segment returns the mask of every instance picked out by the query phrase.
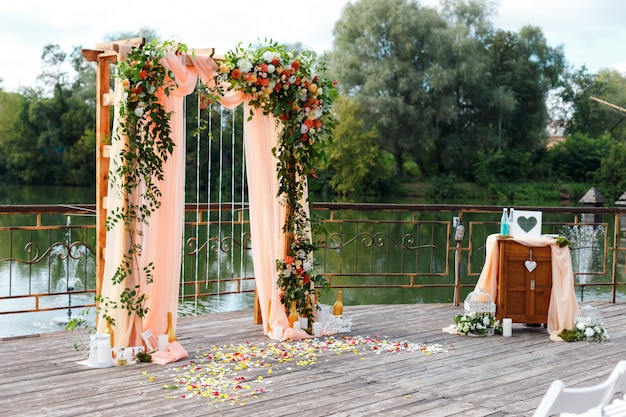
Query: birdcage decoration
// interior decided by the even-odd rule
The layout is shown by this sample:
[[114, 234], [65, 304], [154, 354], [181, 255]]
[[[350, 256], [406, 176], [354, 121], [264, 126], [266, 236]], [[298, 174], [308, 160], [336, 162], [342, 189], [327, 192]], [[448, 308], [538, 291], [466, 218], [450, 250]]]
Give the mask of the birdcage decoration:
[[602, 324], [603, 319], [599, 312], [595, 308], [590, 305], [588, 305], [583, 308], [579, 310], [578, 314], [575, 317], [575, 323], [581, 323], [587, 326], [594, 326]]
[[464, 302], [464, 309], [466, 314], [471, 313], [488, 313], [495, 314], [496, 309], [496, 305], [491, 294], [488, 293], [479, 288], [476, 290], [469, 293]]

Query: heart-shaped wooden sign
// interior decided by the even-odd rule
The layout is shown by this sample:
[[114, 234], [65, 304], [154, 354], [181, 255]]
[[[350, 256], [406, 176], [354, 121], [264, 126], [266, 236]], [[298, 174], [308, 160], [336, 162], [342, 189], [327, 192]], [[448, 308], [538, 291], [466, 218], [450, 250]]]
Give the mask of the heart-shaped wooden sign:
[[537, 224], [537, 218], [533, 217], [529, 217], [521, 216], [517, 218], [517, 223], [522, 230], [527, 233], [531, 231]]
[[537, 267], [537, 263], [536, 261], [528, 260], [526, 261], [525, 262], [525, 266], [529, 272], [533, 272], [536, 268]]

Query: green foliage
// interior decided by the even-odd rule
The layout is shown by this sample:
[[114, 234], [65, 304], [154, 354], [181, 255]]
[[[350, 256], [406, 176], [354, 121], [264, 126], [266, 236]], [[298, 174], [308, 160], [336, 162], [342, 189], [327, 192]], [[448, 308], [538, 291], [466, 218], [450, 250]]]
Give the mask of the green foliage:
[[562, 142], [553, 147], [549, 152], [549, 157], [552, 162], [552, 167], [556, 175], [562, 180], [568, 180], [582, 182], [587, 182], [592, 181], [597, 172], [600, 168], [602, 159], [607, 155], [615, 142], [607, 133], [595, 139], [591, 138], [585, 134], [581, 133], [575, 133]]
[[568, 134], [579, 132], [588, 135], [591, 139], [607, 134], [620, 141], [626, 141], [626, 114], [620, 112], [606, 104], [599, 103], [590, 97], [594, 97], [610, 104], [623, 108], [626, 103], [626, 76], [615, 70], [602, 70], [595, 74], [590, 74], [584, 67], [580, 70], [568, 75], [566, 84], [562, 94], [563, 100], [572, 104], [572, 111], [571, 120], [566, 124]]
[[381, 190], [381, 184], [391, 175], [390, 165], [385, 166], [381, 149], [374, 143], [376, 136], [375, 130], [365, 131], [363, 118], [358, 116], [361, 111], [358, 101], [345, 97], [338, 99], [334, 107], [337, 122], [334, 134], [335, 138], [333, 146], [329, 147], [326, 168], [331, 174], [330, 183], [331, 188], [339, 195], [360, 194], [371, 194]]
[[601, 189], [604, 196], [609, 201], [616, 201], [626, 190], [626, 143], [615, 143], [611, 148], [607, 155], [602, 159], [600, 169], [597, 178], [599, 182], [598, 188]]
[[449, 174], [436, 177], [433, 180], [430, 188], [427, 192], [426, 196], [436, 202], [450, 202], [455, 200], [458, 201], [464, 197], [464, 191], [457, 186], [458, 178], [453, 174]]

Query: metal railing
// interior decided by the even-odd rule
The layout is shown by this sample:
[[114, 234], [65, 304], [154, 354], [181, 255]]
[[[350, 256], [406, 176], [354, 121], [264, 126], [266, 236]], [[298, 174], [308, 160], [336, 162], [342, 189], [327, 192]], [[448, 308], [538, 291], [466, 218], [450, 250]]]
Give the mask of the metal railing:
[[[315, 254], [319, 269], [329, 280], [332, 289], [344, 289], [344, 297], [356, 304], [423, 302], [457, 302], [474, 287], [485, 260], [485, 242], [488, 235], [499, 232], [501, 206], [317, 203], [311, 207], [315, 224], [314, 241], [320, 245]], [[92, 306], [95, 292], [95, 222], [93, 205], [56, 206], [0, 206], [0, 314], [52, 310]], [[181, 287], [181, 301], [187, 301], [254, 292], [254, 277], [251, 252], [255, 237], [250, 236], [247, 204], [238, 203], [221, 204], [190, 204], [186, 206], [185, 241]], [[615, 301], [623, 297], [625, 255], [620, 219], [626, 210], [618, 207], [516, 207], [523, 210], [542, 211], [542, 233], [563, 235], [572, 241], [571, 252], [578, 299]], [[453, 218], [460, 219], [467, 231], [463, 240], [457, 243], [453, 238]]]

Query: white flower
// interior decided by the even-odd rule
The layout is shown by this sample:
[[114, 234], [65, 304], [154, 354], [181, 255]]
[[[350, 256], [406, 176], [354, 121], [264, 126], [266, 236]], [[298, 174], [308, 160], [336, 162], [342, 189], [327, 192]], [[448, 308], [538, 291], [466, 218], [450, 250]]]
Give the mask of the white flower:
[[306, 260], [303, 264], [303, 268], [305, 272], [309, 272], [311, 270], [312, 266], [311, 262], [307, 261]]
[[592, 339], [595, 334], [595, 332], [593, 328], [589, 327], [585, 329], [585, 337], [588, 339]]
[[144, 113], [144, 108], [139, 106], [137, 106], [134, 112], [137, 117], [142, 117]]
[[581, 331], [585, 329], [585, 327], [586, 327], [584, 323], [580, 321], [579, 320], [576, 324], [576, 328]]
[[237, 65], [241, 70], [243, 72], [250, 72], [253, 67], [251, 61], [246, 58], [243, 58], [237, 61]]
[[263, 59], [267, 62], [272, 62], [275, 56], [273, 52], [269, 51], [265, 51], [263, 55]]
[[304, 124], [302, 124], [301, 127], [301, 134], [304, 134], [308, 132], [309, 130], [308, 126]]
[[270, 74], [274, 73], [275, 71], [275, 66], [272, 64], [268, 64], [267, 68], [267, 72]]
[[489, 316], [487, 315], [485, 315], [483, 319], [483, 323], [485, 326], [489, 326], [489, 325], [491, 321]]

